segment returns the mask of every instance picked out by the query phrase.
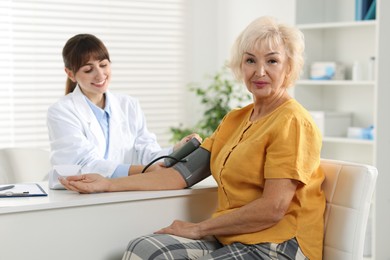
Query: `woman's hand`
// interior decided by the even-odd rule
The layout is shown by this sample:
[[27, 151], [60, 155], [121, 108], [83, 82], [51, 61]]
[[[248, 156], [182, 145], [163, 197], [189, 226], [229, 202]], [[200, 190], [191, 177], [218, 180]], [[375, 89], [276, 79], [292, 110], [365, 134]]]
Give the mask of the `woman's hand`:
[[61, 183], [66, 189], [76, 191], [80, 193], [94, 193], [101, 192], [110, 191], [110, 187], [111, 183], [110, 179], [108, 179], [98, 174], [81, 174], [83, 175], [71, 176], [64, 178], [60, 178], [59, 180]]
[[169, 234], [187, 238], [192, 239], [200, 239], [204, 236], [201, 235], [200, 228], [199, 224], [181, 221], [180, 220], [176, 220], [169, 226], [161, 229], [155, 232], [157, 234]]
[[182, 146], [193, 138], [196, 138], [200, 143], [202, 142], [202, 138], [196, 133], [193, 133], [187, 136], [182, 139], [181, 140], [181, 141], [176, 144], [175, 145], [173, 149], [173, 151], [175, 151], [181, 148]]

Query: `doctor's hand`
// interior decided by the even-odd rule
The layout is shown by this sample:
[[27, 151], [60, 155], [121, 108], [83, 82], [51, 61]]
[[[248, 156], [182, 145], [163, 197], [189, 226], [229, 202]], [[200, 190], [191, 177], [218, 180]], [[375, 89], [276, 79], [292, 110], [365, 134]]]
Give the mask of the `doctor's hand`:
[[76, 191], [80, 193], [93, 193], [109, 191], [109, 188], [111, 183], [110, 179], [108, 179], [104, 177], [99, 174], [81, 174], [83, 175], [71, 176], [64, 178], [60, 178], [59, 180], [64, 187], [69, 190]]
[[200, 143], [202, 142], [202, 138], [196, 133], [193, 133], [189, 135], [180, 140], [180, 142], [178, 142], [178, 143], [174, 145], [173, 151], [175, 151], [181, 148], [182, 146], [193, 138], [196, 138]]
[[166, 168], [163, 162], [158, 162], [156, 163], [155, 163], [151, 165], [147, 168], [145, 172], [150, 172], [157, 171], [163, 169], [165, 169]]

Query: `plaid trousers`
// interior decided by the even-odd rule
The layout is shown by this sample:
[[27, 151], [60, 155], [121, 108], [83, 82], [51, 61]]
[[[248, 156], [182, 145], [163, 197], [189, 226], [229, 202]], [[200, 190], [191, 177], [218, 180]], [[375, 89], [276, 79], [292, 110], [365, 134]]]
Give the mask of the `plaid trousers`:
[[152, 235], [143, 236], [130, 241], [122, 260], [162, 260], [197, 259], [201, 260], [212, 259], [229, 259], [252, 260], [266, 259], [273, 260], [309, 260], [304, 255], [300, 249], [296, 239], [294, 238], [279, 244], [273, 243], [262, 243], [253, 245], [249, 245], [240, 243], [235, 243], [228, 245], [223, 245], [214, 239], [194, 240], [171, 235], [152, 234]]

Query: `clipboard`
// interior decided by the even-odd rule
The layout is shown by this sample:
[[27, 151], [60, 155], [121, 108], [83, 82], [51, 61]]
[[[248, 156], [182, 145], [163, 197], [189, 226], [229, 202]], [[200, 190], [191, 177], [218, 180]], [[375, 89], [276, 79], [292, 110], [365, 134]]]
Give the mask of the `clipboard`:
[[6, 190], [1, 190], [0, 193], [0, 198], [4, 198], [23, 197], [38, 197], [45, 196], [49, 195], [46, 192], [39, 184], [35, 183], [24, 183], [22, 184], [14, 184], [0, 185], [0, 189], [4, 187], [8, 187], [7, 188]]

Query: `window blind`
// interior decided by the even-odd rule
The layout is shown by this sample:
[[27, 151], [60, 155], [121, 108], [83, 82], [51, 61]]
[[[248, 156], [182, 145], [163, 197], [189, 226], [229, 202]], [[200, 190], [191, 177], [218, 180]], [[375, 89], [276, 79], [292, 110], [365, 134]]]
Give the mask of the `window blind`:
[[66, 78], [61, 55], [62, 49], [67, 39], [78, 33], [92, 33], [104, 42], [110, 53], [112, 64], [112, 80], [109, 88], [113, 92], [123, 93], [138, 98], [146, 117], [149, 130], [157, 135], [159, 143], [164, 146], [168, 145], [171, 135], [168, 129], [181, 121], [182, 99], [186, 83], [184, 77], [186, 26], [186, 1], [177, 0], [3, 0], [0, 3], [0, 122], [0, 147], [36, 147], [49, 148], [46, 121], [46, 113], [48, 106], [64, 95], [65, 82]]

